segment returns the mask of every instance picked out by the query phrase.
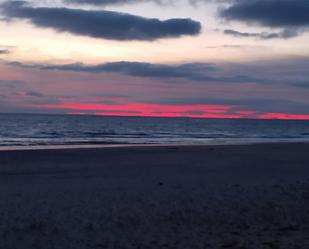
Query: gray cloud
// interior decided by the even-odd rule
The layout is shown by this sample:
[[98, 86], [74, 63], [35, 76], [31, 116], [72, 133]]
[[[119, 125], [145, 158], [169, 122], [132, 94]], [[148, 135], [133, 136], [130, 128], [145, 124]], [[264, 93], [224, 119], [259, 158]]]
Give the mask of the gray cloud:
[[308, 88], [309, 90], [309, 79], [308, 81], [304, 81], [294, 82], [294, 84], [292, 85], [303, 88]]
[[28, 91], [27, 94], [28, 96], [35, 97], [40, 97], [38, 98], [43, 97], [45, 96], [41, 93], [36, 91]]
[[[178, 0], [63, 0], [61, 1], [67, 4], [84, 5], [96, 5], [100, 6], [117, 5], [133, 4], [144, 3], [154, 3], [162, 6], [171, 5], [176, 5]], [[221, 3], [227, 2], [230, 0], [186, 0], [190, 5], [195, 6], [196, 6], [201, 3], [206, 3], [210, 2]], [[48, 0], [51, 1], [53, 0]]]
[[8, 65], [32, 69], [66, 71], [97, 74], [102, 73], [110, 73], [135, 77], [144, 78], [151, 78], [163, 83], [175, 84], [212, 83], [220, 83], [224, 84], [235, 83], [249, 84], [272, 85], [280, 90], [281, 87], [287, 86], [308, 89], [309, 87], [309, 73], [308, 69], [309, 65], [309, 58], [303, 57], [285, 57], [279, 59], [260, 61], [242, 64], [232, 63], [224, 63], [216, 64], [203, 62], [179, 64], [159, 64], [140, 62], [134, 62], [124, 61], [89, 65], [81, 63], [65, 64], [44, 64], [38, 63], [30, 64], [18, 62], [3, 62]]
[[15, 107], [16, 102], [21, 102], [19, 103], [26, 102], [32, 104], [56, 104], [60, 102], [57, 96], [49, 96], [35, 90], [27, 84], [27, 82], [20, 80], [0, 80], [0, 111], [6, 110], [9, 111], [15, 110], [22, 110], [18, 107]]
[[255, 33], [241, 32], [234, 30], [230, 29], [226, 29], [225, 31], [224, 29], [224, 34], [229, 35], [236, 37], [251, 37], [265, 40], [272, 39], [286, 39], [293, 38], [300, 35], [301, 33], [300, 31], [293, 29], [295, 30], [290, 29], [286, 29], [280, 32], [267, 32]]
[[25, 84], [25, 82], [20, 80], [2, 80], [4, 79], [0, 80], [0, 87], [4, 87], [12, 89], [14, 89], [20, 86]]
[[227, 20], [233, 20], [240, 21], [248, 23], [255, 23], [260, 25], [269, 27], [286, 28], [309, 28], [309, 0], [256, 0], [252, 1], [244, 0], [234, 0], [231, 5], [226, 8], [222, 9], [219, 14], [223, 18]]
[[102, 10], [98, 11], [92, 10], [73, 9], [63, 8], [52, 8], [44, 7], [36, 8], [28, 6], [26, 2], [20, 1], [2, 3], [2, 10], [3, 14], [12, 19], [25, 19], [29, 21], [33, 24], [39, 27], [52, 28], [57, 31], [93, 37], [123, 41], [130, 40], [141, 40], [150, 41], [163, 38], [173, 38], [185, 35], [196, 35], [200, 33], [201, 29], [201, 23], [188, 19], [170, 19], [163, 21], [153, 18], [153, 19], [117, 12]]
[[205, 46], [204, 48], [214, 49], [221, 48], [233, 48], [237, 49], [242, 48], [247, 48], [254, 47], [254, 46], [242, 44], [224, 44], [226, 45], [210, 46]]
[[270, 84], [275, 82], [272, 80], [239, 74], [231, 76], [215, 76], [212, 74], [219, 69], [214, 65], [209, 63], [191, 63], [174, 65], [164, 64], [156, 64], [136, 62], [131, 62], [123, 61], [121, 62], [117, 62], [94, 65], [86, 65], [81, 63], [58, 65], [30, 64], [25, 64], [18, 62], [11, 62], [8, 64], [15, 66], [33, 68], [44, 70], [56, 70], [80, 72], [97, 73], [116, 73], [129, 76], [140, 77], [164, 79], [180, 79], [201, 82], [210, 82], [233, 83], [247, 83]]
[[116, 5], [129, 4], [136, 3], [149, 2], [153, 2], [162, 5], [169, 4], [175, 1], [171, 0], [62, 0], [66, 3], [71, 4], [77, 4], [96, 5], [104, 5], [102, 6], [109, 5]]
[[8, 54], [11, 52], [7, 49], [0, 49], [0, 55], [3, 54]]
[[289, 86], [300, 88], [304, 88], [304, 91], [309, 88], [309, 80], [308, 82], [309, 74], [308, 68], [309, 66], [309, 57], [292, 57], [294, 56], [285, 57], [285, 56], [274, 59], [261, 60], [243, 64], [231, 63], [224, 63], [219, 66], [225, 70], [225, 74], [228, 75], [239, 72], [246, 72], [247, 75], [252, 75], [256, 77], [260, 77], [261, 75], [265, 78], [270, 80], [277, 88], [279, 92], [282, 87]]

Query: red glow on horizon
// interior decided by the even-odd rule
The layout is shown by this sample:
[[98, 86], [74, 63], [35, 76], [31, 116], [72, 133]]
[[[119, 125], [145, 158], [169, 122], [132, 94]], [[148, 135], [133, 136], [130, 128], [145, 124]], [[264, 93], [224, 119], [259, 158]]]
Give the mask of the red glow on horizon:
[[68, 114], [90, 115], [105, 116], [130, 116], [153, 117], [180, 117], [203, 118], [212, 118], [243, 119], [272, 119], [295, 120], [309, 120], [309, 114], [296, 114], [274, 113], [261, 113], [251, 110], [239, 110], [237, 106], [227, 105], [171, 105], [149, 104], [136, 104], [118, 105], [96, 104], [61, 104], [59, 105], [41, 105], [35, 107], [50, 109], [56, 109], [65, 111]]
[[290, 120], [309, 120], [309, 114], [293, 114], [275, 113], [265, 113], [257, 116], [257, 118], [262, 119], [273, 119]]

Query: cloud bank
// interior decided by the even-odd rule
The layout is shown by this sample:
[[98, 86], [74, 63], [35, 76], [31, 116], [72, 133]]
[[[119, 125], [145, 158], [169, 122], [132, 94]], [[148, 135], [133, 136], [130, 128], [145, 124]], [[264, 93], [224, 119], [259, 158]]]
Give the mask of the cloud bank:
[[256, 0], [252, 1], [246, 0], [233, 1], [233, 2], [230, 6], [220, 11], [219, 16], [227, 20], [234, 20], [249, 23], [255, 23], [263, 26], [277, 28], [309, 28], [309, 0]]
[[129, 76], [162, 79], [179, 79], [200, 82], [209, 82], [232, 83], [247, 83], [270, 84], [274, 83], [274, 81], [269, 79], [259, 78], [242, 74], [229, 76], [215, 75], [212, 74], [219, 69], [212, 64], [208, 63], [191, 63], [174, 65], [164, 64], [157, 64], [138, 62], [120, 61], [122, 62], [116, 62], [93, 65], [88, 65], [80, 63], [57, 65], [33, 64], [26, 64], [18, 62], [10, 62], [9, 65], [27, 68], [34, 68], [44, 70], [54, 70], [78, 72], [97, 73], [115, 73]]
[[300, 33], [299, 31], [295, 30], [284, 30], [280, 32], [268, 32], [254, 33], [242, 32], [230, 29], [226, 29], [225, 31], [224, 29], [224, 34], [229, 35], [236, 37], [250, 38], [250, 37], [264, 40], [275, 39], [286, 39], [293, 38], [299, 35]]
[[130, 14], [103, 10], [98, 11], [94, 10], [73, 9], [65, 8], [39, 7], [37, 8], [27, 5], [25, 1], [14, 1], [1, 4], [3, 14], [10, 19], [25, 19], [36, 26], [46, 28], [51, 28], [59, 32], [67, 32], [72, 34], [81, 35], [97, 38], [101, 38], [122, 41], [140, 40], [143, 41], [151, 41], [164, 38], [176, 38], [185, 35], [198, 35], [201, 31], [201, 24], [191, 19], [170, 19], [162, 21], [155, 18], [146, 18]]

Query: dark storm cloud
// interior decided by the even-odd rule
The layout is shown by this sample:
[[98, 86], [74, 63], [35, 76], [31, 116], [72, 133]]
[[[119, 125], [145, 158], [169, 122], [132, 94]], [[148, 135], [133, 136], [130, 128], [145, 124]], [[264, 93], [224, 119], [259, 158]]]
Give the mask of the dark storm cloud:
[[17, 62], [10, 62], [9, 65], [28, 68], [35, 68], [43, 70], [55, 70], [79, 72], [96, 73], [116, 73], [129, 76], [162, 79], [178, 79], [201, 82], [210, 82], [233, 83], [247, 83], [270, 84], [274, 83], [272, 80], [239, 74], [231, 76], [221, 76], [223, 75], [216, 76], [212, 74], [218, 72], [218, 68], [212, 64], [206, 63], [191, 63], [174, 65], [164, 64], [156, 64], [136, 62], [131, 62], [124, 61], [120, 62], [117, 62], [94, 65], [87, 65], [80, 63], [60, 65], [25, 64]]
[[221, 10], [219, 15], [227, 20], [233, 20], [240, 21], [248, 23], [254, 23], [269, 27], [290, 28], [305, 28], [309, 27], [309, 0], [234, 0], [230, 6]]
[[229, 35], [236, 37], [242, 37], [247, 38], [249, 37], [256, 38], [264, 40], [273, 39], [286, 39], [293, 38], [299, 35], [302, 32], [296, 31], [298, 30], [287, 29], [280, 32], [271, 32], [273, 33], [266, 32], [256, 33], [240, 32], [235, 30], [227, 29], [225, 31], [224, 29], [224, 34]]
[[26, 2], [20, 1], [2, 3], [2, 10], [3, 14], [12, 19], [25, 19], [29, 21], [33, 24], [39, 27], [52, 28], [57, 31], [93, 37], [123, 41], [130, 40], [141, 40], [150, 41], [163, 38], [172, 38], [179, 37], [183, 35], [196, 35], [200, 33], [201, 29], [201, 23], [188, 19], [169, 19], [164, 21], [154, 18], [151, 19], [133, 15], [111, 11], [101, 10], [100, 11], [62, 8], [52, 8], [44, 7], [36, 8], [28, 6]]

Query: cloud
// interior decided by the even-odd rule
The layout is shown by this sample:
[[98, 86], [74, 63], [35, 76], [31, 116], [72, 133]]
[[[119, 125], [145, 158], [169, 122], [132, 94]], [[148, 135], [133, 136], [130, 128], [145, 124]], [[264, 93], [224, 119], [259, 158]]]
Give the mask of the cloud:
[[275, 82], [273, 80], [261, 78], [240, 74], [231, 76], [213, 75], [218, 69], [214, 64], [206, 63], [192, 63], [171, 65], [167, 64], [155, 64], [139, 62], [134, 62], [122, 61], [120, 62], [116, 62], [93, 65], [88, 65], [79, 63], [59, 65], [39, 64], [25, 64], [18, 62], [10, 62], [9, 65], [27, 68], [34, 68], [44, 70], [55, 70], [79, 72], [96, 73], [116, 73], [128, 76], [163, 79], [178, 79], [201, 82], [210, 82], [233, 83], [248, 83], [271, 84]]
[[175, 1], [171, 0], [62, 0], [66, 3], [71, 4], [77, 4], [96, 5], [104, 5], [102, 6], [111, 5], [116, 5], [129, 4], [136, 3], [149, 2], [153, 2], [162, 5], [170, 4], [171, 3]]
[[[61, 2], [65, 4], [82, 5], [104, 6], [117, 5], [137, 4], [146, 3], [154, 3], [161, 6], [166, 6], [168, 5], [173, 6], [177, 5], [177, 3], [181, 1], [178, 0], [45, 0], [41, 2], [48, 3], [55, 3], [55, 1]], [[183, 0], [192, 6], [196, 7], [197, 6], [202, 3], [224, 3], [232, 1], [230, 0]], [[34, 1], [39, 2], [36, 0], [31, 0]]]
[[[147, 3], [154, 3], [162, 6], [171, 5], [175, 5], [180, 0], [62, 0], [65, 4], [86, 5], [95, 5], [100, 6], [117, 5], [134, 4]], [[220, 3], [228, 2], [230, 0], [186, 0], [189, 4], [196, 7], [198, 4], [211, 2]], [[53, 0], [48, 0], [51, 1]]]
[[254, 47], [254, 46], [243, 44], [223, 44], [225, 45], [211, 46], [205, 46], [204, 48], [212, 49], [223, 48], [229, 48], [236, 49], [245, 48], [249, 48]]
[[225, 31], [224, 29], [224, 34], [229, 35], [236, 37], [245, 37], [243, 38], [251, 37], [260, 39], [264, 40], [273, 39], [286, 39], [293, 38], [299, 35], [300, 35], [301, 32], [297, 30], [287, 29], [284, 30], [280, 32], [271, 32], [273, 33], [268, 32], [254, 33], [241, 32], [234, 30], [230, 29], [226, 29]]
[[231, 5], [225, 8], [220, 11], [219, 15], [227, 20], [234, 20], [249, 23], [255, 23], [263, 26], [277, 28], [309, 28], [309, 0], [253, 0], [255, 1], [247, 0], [234, 0]]
[[[86, 104], [91, 107], [95, 103], [104, 104], [104, 110], [110, 110], [110, 105], [120, 110], [126, 110], [126, 104], [142, 103], [179, 106], [187, 105], [191, 106], [186, 112], [197, 115], [201, 113], [202, 109], [198, 109], [195, 105], [219, 105], [236, 106], [240, 111], [252, 110], [258, 113], [266, 112], [281, 113], [308, 113], [308, 90], [306, 82], [309, 75], [308, 67], [309, 59], [288, 57], [278, 59], [250, 62], [242, 64], [232, 63], [205, 64], [200, 66], [204, 63], [170, 64], [157, 64], [145, 63], [149, 68], [146, 74], [144, 63], [134, 65], [134, 69], [128, 67], [126, 63], [113, 64], [105, 63], [100, 65], [108, 64], [103, 71], [99, 70], [91, 71], [96, 65], [90, 65], [78, 64], [82, 71], [76, 70], [73, 63], [69, 72], [60, 68], [67, 65], [29, 64], [10, 64], [13, 66], [5, 67], [10, 72], [17, 72], [9, 75], [18, 75], [23, 71], [23, 79], [29, 82], [28, 87], [17, 84], [14, 90], [14, 84], [5, 83], [12, 88], [0, 88], [0, 100], [7, 103], [17, 103], [19, 107], [26, 106], [45, 109], [40, 105], [49, 105], [54, 102], [58, 105], [66, 104], [74, 105]], [[224, 79], [230, 79], [244, 72], [251, 78], [265, 77], [271, 80], [272, 84], [230, 84], [226, 81], [218, 81]], [[217, 78], [216, 82], [190, 80], [191, 74], [198, 74], [206, 78]], [[158, 70], [155, 66], [166, 68], [171, 68], [176, 71], [172, 74], [161, 73], [159, 78], [156, 77]], [[13, 65], [30, 67], [21, 70]], [[123, 99], [122, 93], [132, 97]], [[141, 106], [134, 106], [135, 110], [141, 110]], [[132, 78], [126, 75], [140, 75]], [[299, 87], [294, 87], [294, 84], [303, 84]], [[143, 110], [147, 111], [150, 106], [146, 106]], [[55, 100], [47, 98], [54, 95]], [[75, 109], [79, 112], [83, 112], [83, 109]], [[0, 103], [0, 110], [4, 106]], [[52, 111], [58, 108], [53, 106]], [[162, 111], [164, 116], [167, 110]], [[3, 98], [3, 94], [9, 96]], [[182, 71], [182, 75], [177, 73]]]
[[24, 81], [20, 80], [0, 80], [0, 112], [4, 110], [5, 111], [13, 111], [20, 110], [19, 106], [25, 103], [30, 104], [58, 104], [60, 99], [56, 96], [52, 96], [46, 95], [36, 90], [35, 90]]
[[7, 49], [0, 49], [0, 55], [4, 54], [8, 54], [11, 52]]
[[5, 80], [1, 79], [0, 82], [0, 87], [4, 87], [12, 89], [15, 89], [20, 86], [24, 84], [26, 82], [19, 80]]
[[123, 41], [137, 40], [146, 41], [151, 41], [163, 38], [174, 38], [186, 35], [198, 35], [201, 31], [201, 24], [191, 19], [169, 19], [164, 21], [154, 18], [151, 19], [124, 13], [102, 10], [98, 11], [94, 10], [72, 9], [66, 8], [38, 7], [32, 7], [21, 1], [14, 1], [2, 4], [2, 11], [5, 16], [11, 19], [26, 19], [37, 27], [51, 28], [60, 32], [66, 32], [74, 34], [107, 39]]
[[308, 88], [309, 90], [309, 79], [308, 81], [304, 81], [294, 82], [294, 84], [292, 85], [303, 88]]
[[[42, 72], [37, 71], [36, 73], [43, 75], [45, 70], [52, 71], [58, 71], [59, 75], [65, 72], [74, 72], [79, 73], [76, 77], [87, 77], [91, 74], [98, 79], [104, 78], [128, 76], [136, 78], [128, 78], [126, 82], [139, 82], [145, 85], [154, 80], [162, 86], [165, 85], [173, 88], [175, 85], [194, 84], [200, 85], [215, 84], [223, 87], [224, 84], [251, 84], [260, 85], [281, 91], [281, 87], [289, 87], [289, 90], [299, 88], [303, 88], [305, 92], [309, 87], [309, 73], [308, 69], [309, 65], [309, 58], [305, 57], [279, 57], [281, 58], [270, 60], [263, 60], [240, 64], [238, 63], [211, 63], [201, 62], [178, 64], [160, 64], [152, 63], [123, 61], [98, 64], [85, 64], [81, 63], [63, 64], [26, 63], [18, 62], [2, 62], [13, 67], [17, 67], [41, 70]], [[106, 73], [113, 74], [106, 77]], [[257, 49], [266, 49], [262, 47]]]
[[0, 55], [3, 54], [8, 54], [9, 52], [9, 50], [5, 49], [0, 49]]
[[36, 91], [29, 91], [26, 93], [28, 96], [35, 97], [44, 97], [44, 94], [41, 93]]

